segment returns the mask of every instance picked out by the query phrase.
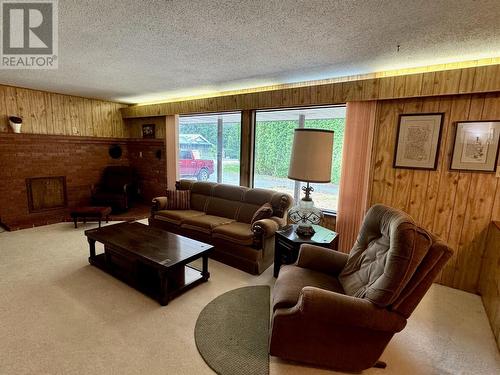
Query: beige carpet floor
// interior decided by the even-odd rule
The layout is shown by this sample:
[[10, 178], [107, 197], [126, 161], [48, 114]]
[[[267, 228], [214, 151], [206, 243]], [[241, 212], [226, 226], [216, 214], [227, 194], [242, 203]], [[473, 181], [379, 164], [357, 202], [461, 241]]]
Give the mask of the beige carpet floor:
[[[88, 248], [83, 232], [96, 224], [81, 225], [75, 230], [71, 223], [62, 223], [20, 231], [0, 233], [0, 375], [39, 374], [212, 374], [196, 350], [193, 333], [196, 320], [203, 307], [215, 297], [229, 290], [248, 285], [273, 284], [271, 267], [258, 277], [247, 274], [214, 261], [209, 262], [211, 277], [210, 281], [191, 290], [164, 307], [112, 277], [88, 264]], [[500, 374], [500, 358], [481, 302], [478, 296], [434, 284], [409, 321], [407, 328], [393, 339], [382, 358], [388, 365], [387, 369], [370, 369], [364, 374]], [[333, 372], [291, 364], [271, 358], [271, 374], [332, 374]]]

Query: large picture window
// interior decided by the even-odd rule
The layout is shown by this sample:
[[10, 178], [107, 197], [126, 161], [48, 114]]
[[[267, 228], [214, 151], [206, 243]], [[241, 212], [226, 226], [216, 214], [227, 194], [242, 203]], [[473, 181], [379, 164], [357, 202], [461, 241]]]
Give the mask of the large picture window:
[[201, 181], [209, 181], [230, 184], [239, 185], [241, 129], [241, 112], [232, 113], [217, 113], [213, 114], [181, 116], [179, 120], [179, 177], [183, 179], [193, 179]]
[[254, 176], [253, 186], [287, 192], [293, 196], [296, 200], [300, 199], [302, 183], [291, 180], [287, 178], [293, 139], [294, 129], [299, 127], [334, 130], [334, 143], [331, 179], [330, 183], [322, 184], [312, 184], [314, 191], [312, 196], [316, 206], [325, 210], [337, 211], [338, 197], [342, 158], [342, 147], [344, 138], [345, 116], [346, 110], [345, 106], [325, 107], [258, 111], [256, 112]]

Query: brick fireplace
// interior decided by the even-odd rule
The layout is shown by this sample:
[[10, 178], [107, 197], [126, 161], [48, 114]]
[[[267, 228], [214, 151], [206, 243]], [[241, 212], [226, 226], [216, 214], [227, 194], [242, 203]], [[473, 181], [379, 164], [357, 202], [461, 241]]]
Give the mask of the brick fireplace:
[[[63, 221], [68, 215], [68, 207], [90, 204], [90, 185], [98, 183], [103, 169], [109, 165], [130, 165], [138, 171], [143, 201], [149, 202], [153, 196], [163, 193], [166, 187], [165, 180], [165, 160], [156, 158], [156, 151], [164, 147], [163, 141], [154, 139], [130, 139], [24, 134], [0, 133], [0, 222], [11, 229], [41, 225]], [[41, 177], [50, 178], [40, 185], [45, 187], [46, 194], [38, 192], [35, 199], [31, 193], [31, 205], [29, 195], [27, 180]], [[54, 181], [60, 181], [64, 176], [65, 185], [66, 205], [58, 205], [61, 198], [60, 189]], [[123, 151], [119, 159], [110, 158], [108, 150], [113, 145], [120, 145]], [[57, 207], [43, 207], [53, 204]]]

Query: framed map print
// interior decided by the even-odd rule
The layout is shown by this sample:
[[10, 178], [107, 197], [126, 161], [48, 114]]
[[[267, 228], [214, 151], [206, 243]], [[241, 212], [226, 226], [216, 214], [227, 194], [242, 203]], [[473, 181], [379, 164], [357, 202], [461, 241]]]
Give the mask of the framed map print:
[[464, 121], [456, 123], [456, 130], [455, 139], [450, 169], [455, 170], [461, 170], [491, 172], [495, 171], [497, 164], [499, 149], [500, 127], [500, 121]]
[[426, 169], [436, 169], [444, 114], [442, 113], [431, 113], [427, 114], [401, 114], [399, 118], [399, 122], [397, 134], [394, 160], [393, 165], [394, 168]]

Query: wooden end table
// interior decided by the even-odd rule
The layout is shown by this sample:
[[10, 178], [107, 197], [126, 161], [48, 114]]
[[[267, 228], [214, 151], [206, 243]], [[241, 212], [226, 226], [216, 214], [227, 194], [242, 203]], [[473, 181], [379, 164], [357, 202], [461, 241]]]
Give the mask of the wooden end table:
[[337, 248], [338, 244], [339, 234], [335, 232], [318, 225], [313, 225], [315, 233], [312, 237], [300, 237], [295, 232], [298, 225], [294, 224], [286, 227], [276, 232], [275, 237], [274, 277], [278, 276], [281, 265], [286, 264], [291, 264], [297, 261], [300, 246], [303, 244], [310, 244], [333, 249]]

